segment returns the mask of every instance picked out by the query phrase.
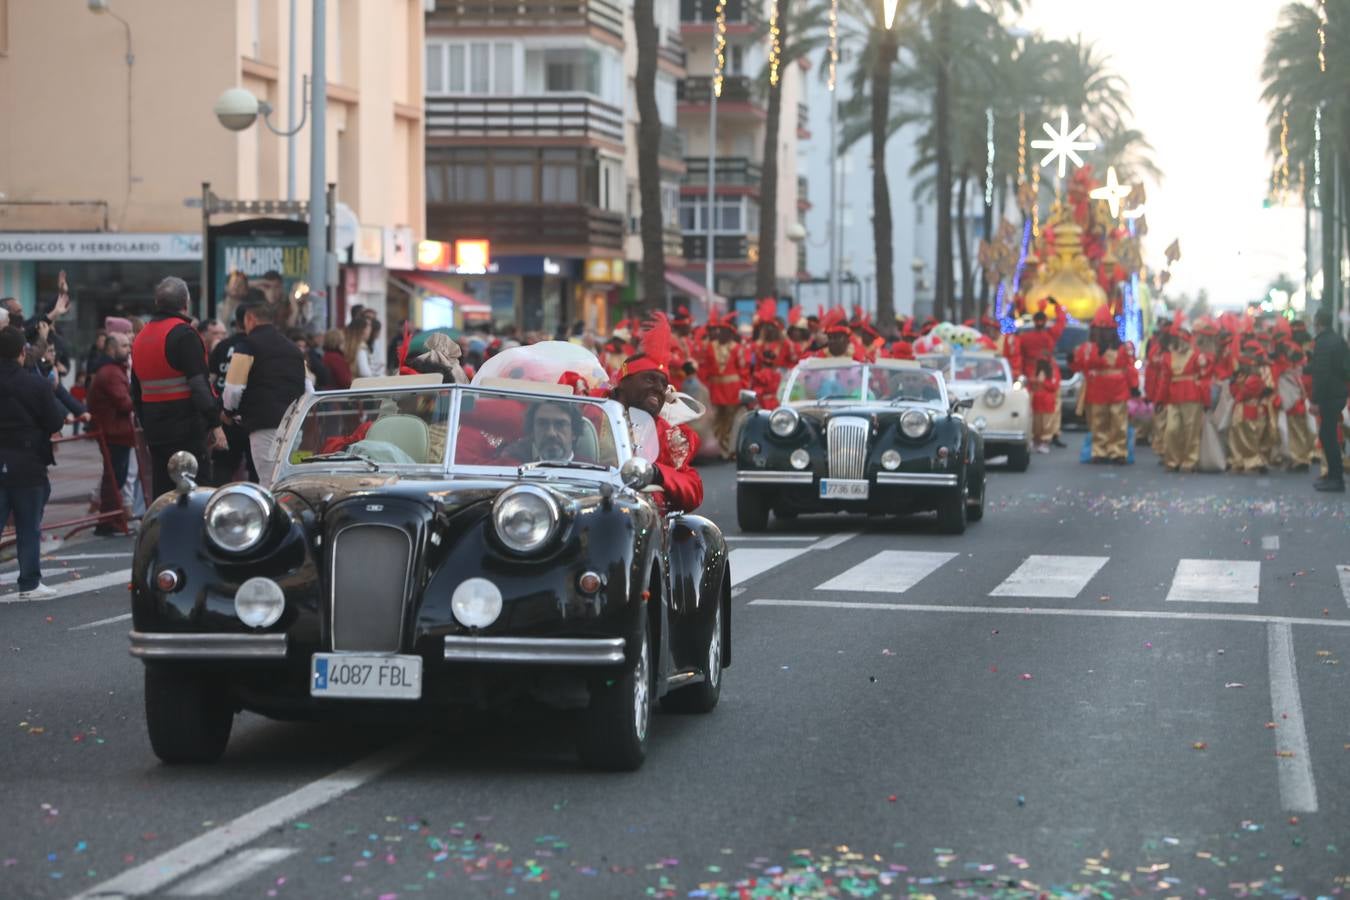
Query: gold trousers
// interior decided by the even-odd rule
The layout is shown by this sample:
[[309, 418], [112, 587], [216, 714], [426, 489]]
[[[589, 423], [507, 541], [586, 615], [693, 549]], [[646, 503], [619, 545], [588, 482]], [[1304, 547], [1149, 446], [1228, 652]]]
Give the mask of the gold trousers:
[[1127, 406], [1125, 402], [1105, 404], [1086, 404], [1087, 421], [1091, 434], [1091, 451], [1093, 459], [1127, 459], [1128, 419]]
[[1266, 441], [1267, 421], [1264, 417], [1252, 420], [1243, 419], [1239, 416], [1235, 416], [1229, 428], [1228, 440], [1230, 468], [1235, 472], [1257, 470], [1267, 465], [1267, 458], [1264, 446]]
[[719, 404], [714, 406], [713, 430], [717, 440], [722, 458], [729, 459], [734, 455], [735, 449], [732, 442], [735, 420], [740, 408], [737, 404]]
[[1288, 451], [1291, 465], [1298, 466], [1304, 466], [1309, 465], [1313, 454], [1315, 442], [1315, 435], [1310, 427], [1307, 414], [1292, 414], [1287, 415], [1288, 433]]
[[1156, 456], [1163, 460], [1165, 456], [1165, 442], [1167, 415], [1167, 407], [1156, 407], [1150, 423], [1150, 429], [1151, 447]]
[[1164, 461], [1168, 467], [1192, 472], [1198, 463], [1204, 407], [1199, 403], [1168, 404], [1167, 409]]
[[1056, 433], [1055, 413], [1033, 413], [1033, 441], [1040, 444], [1049, 443]]

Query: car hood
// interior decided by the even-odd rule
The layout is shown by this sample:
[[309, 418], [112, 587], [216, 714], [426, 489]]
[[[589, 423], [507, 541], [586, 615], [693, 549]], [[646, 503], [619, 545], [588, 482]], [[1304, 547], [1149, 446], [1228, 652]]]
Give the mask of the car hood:
[[906, 403], [898, 405], [875, 404], [844, 406], [837, 405], [821, 406], [800, 406], [795, 409], [805, 419], [820, 424], [832, 418], [849, 417], [876, 418], [879, 424], [886, 424], [898, 420], [904, 412], [914, 409], [930, 412], [938, 416], [946, 416], [947, 410], [936, 404], [916, 403]]

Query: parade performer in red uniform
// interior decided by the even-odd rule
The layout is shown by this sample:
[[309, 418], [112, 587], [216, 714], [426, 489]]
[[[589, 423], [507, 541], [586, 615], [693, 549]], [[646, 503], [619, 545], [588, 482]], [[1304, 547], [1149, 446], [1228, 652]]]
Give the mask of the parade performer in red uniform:
[[1055, 435], [1061, 404], [1059, 392], [1061, 383], [1061, 377], [1057, 367], [1051, 361], [1041, 360], [1037, 362], [1035, 374], [1030, 381], [1033, 417], [1033, 444], [1037, 453], [1050, 453], [1050, 443]]
[[1137, 374], [1132, 353], [1128, 345], [1122, 345], [1116, 331], [1116, 323], [1108, 307], [1102, 305], [1093, 321], [1094, 339], [1084, 345], [1089, 347], [1083, 372], [1086, 384], [1082, 395], [1091, 436], [1092, 461], [1125, 464], [1128, 458], [1128, 417], [1127, 404], [1132, 392], [1137, 388]]
[[792, 347], [794, 362], [811, 355], [811, 347], [812, 337], [810, 323], [803, 310], [798, 307], [789, 309], [787, 327], [787, 338]]
[[1203, 412], [1209, 398], [1204, 387], [1211, 361], [1193, 346], [1193, 339], [1189, 326], [1179, 322], [1174, 327], [1171, 348], [1163, 356], [1159, 389], [1159, 395], [1167, 410], [1164, 462], [1169, 471], [1193, 472], [1198, 464]]
[[708, 324], [709, 339], [704, 348], [699, 372], [708, 389], [714, 409], [713, 429], [718, 441], [720, 455], [725, 459], [733, 458], [732, 434], [740, 401], [739, 394], [742, 387], [747, 387], [751, 373], [744, 347], [738, 340], [734, 313], [729, 313], [724, 317], [710, 316]]
[[1259, 343], [1250, 340], [1242, 347], [1238, 372], [1228, 386], [1237, 404], [1229, 430], [1229, 461], [1233, 472], [1254, 471], [1264, 474], [1268, 469], [1268, 459], [1263, 448], [1267, 441], [1266, 434], [1269, 427], [1267, 404], [1273, 393], [1262, 374], [1264, 355]]
[[1036, 360], [1043, 359], [1053, 360], [1056, 346], [1067, 325], [1065, 313], [1060, 307], [1056, 299], [1050, 298], [1047, 303], [1055, 307], [1057, 313], [1053, 325], [1049, 323], [1044, 307], [1033, 315], [1033, 329], [1022, 333], [1019, 340], [1022, 364], [1022, 374], [1031, 377], [1034, 373], [1034, 364]]
[[855, 340], [848, 325], [846, 312], [841, 308], [832, 308], [826, 312], [821, 321], [822, 331], [826, 334], [827, 346], [813, 355], [818, 358], [850, 358], [860, 362], [864, 361], [863, 350], [855, 345]]

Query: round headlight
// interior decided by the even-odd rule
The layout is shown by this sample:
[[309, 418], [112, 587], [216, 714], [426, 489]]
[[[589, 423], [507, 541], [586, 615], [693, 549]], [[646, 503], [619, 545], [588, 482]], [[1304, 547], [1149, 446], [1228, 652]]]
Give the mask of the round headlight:
[[987, 405], [994, 408], [999, 407], [1004, 401], [1005, 395], [1002, 389], [996, 386], [992, 386], [984, 393], [984, 399]]
[[881, 457], [881, 463], [884, 468], [888, 470], [893, 471], [900, 467], [902, 460], [901, 454], [892, 449], [885, 450]]
[[799, 448], [792, 451], [789, 458], [789, 461], [793, 468], [800, 470], [805, 469], [810, 465], [810, 457], [808, 452], [804, 448]]
[[550, 493], [534, 485], [522, 485], [507, 490], [500, 494], [494, 504], [493, 513], [494, 524], [499, 537], [506, 546], [517, 552], [531, 552], [539, 549], [552, 537], [560, 517], [558, 506]]
[[276, 623], [283, 613], [285, 603], [284, 594], [281, 588], [276, 582], [264, 577], [256, 577], [246, 580], [237, 590], [234, 601], [236, 615], [245, 624], [254, 628], [266, 628]]
[[468, 627], [483, 628], [495, 622], [502, 610], [502, 596], [500, 590], [490, 580], [474, 577], [462, 582], [452, 594], [452, 612], [457, 621]]
[[209, 537], [220, 549], [234, 553], [244, 552], [257, 546], [263, 539], [272, 511], [273, 498], [265, 491], [252, 483], [238, 483], [221, 488], [208, 502], [205, 511], [206, 530]]
[[972, 421], [971, 425], [974, 430], [981, 433], [987, 426], [987, 419], [983, 416], [978, 416]]
[[788, 407], [780, 407], [770, 415], [769, 423], [770, 431], [778, 437], [788, 437], [796, 431], [799, 423], [799, 417], [795, 409]]
[[925, 411], [911, 409], [902, 414], [900, 421], [900, 427], [903, 434], [910, 439], [919, 439], [925, 436], [931, 428], [932, 421], [929, 415]]

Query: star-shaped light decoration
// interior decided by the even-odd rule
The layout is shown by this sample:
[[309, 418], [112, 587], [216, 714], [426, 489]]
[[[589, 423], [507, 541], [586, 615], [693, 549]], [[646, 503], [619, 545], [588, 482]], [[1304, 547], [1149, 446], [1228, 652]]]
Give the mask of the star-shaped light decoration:
[[1122, 184], [1118, 180], [1116, 171], [1113, 166], [1108, 167], [1106, 184], [1090, 192], [1090, 199], [1106, 201], [1113, 218], [1119, 217], [1121, 202], [1132, 194], [1133, 190], [1131, 186]]
[[1031, 146], [1036, 149], [1044, 149], [1049, 151], [1040, 164], [1045, 167], [1058, 159], [1058, 174], [1061, 179], [1066, 175], [1068, 162], [1072, 161], [1076, 167], [1081, 167], [1084, 163], [1078, 152], [1096, 149], [1096, 142], [1077, 140], [1086, 131], [1086, 125], [1080, 124], [1070, 131], [1067, 111], [1061, 113], [1060, 128], [1058, 132], [1048, 123], [1043, 123], [1042, 127], [1050, 139], [1039, 139], [1031, 142]]

